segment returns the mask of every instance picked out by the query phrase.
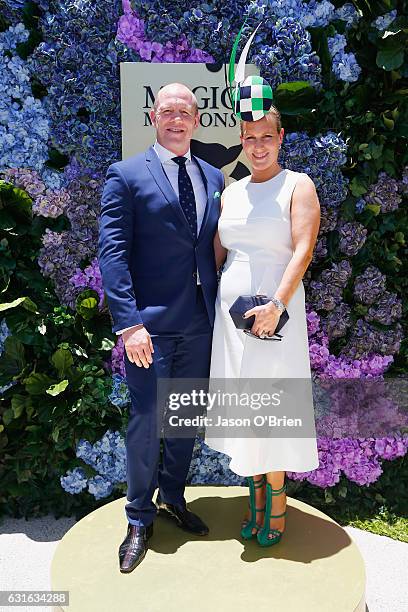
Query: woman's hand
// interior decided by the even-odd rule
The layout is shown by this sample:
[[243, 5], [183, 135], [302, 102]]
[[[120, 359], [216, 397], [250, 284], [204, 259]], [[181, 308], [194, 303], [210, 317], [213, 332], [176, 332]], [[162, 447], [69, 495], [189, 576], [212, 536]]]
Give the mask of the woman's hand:
[[259, 336], [267, 335], [269, 336], [273, 336], [281, 315], [281, 314], [277, 307], [272, 302], [261, 306], [257, 306], [247, 311], [243, 315], [245, 319], [255, 315], [255, 320], [251, 329], [252, 333]]

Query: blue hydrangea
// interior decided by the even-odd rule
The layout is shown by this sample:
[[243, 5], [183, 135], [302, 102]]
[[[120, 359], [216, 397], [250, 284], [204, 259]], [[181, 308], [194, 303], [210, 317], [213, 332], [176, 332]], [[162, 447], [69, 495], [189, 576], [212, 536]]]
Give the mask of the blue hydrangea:
[[47, 188], [55, 191], [59, 190], [67, 184], [67, 179], [63, 172], [47, 167], [44, 167], [41, 173], [41, 177]]
[[230, 458], [225, 455], [214, 450], [207, 446], [201, 438], [197, 438], [195, 444], [189, 471], [187, 478], [188, 483], [196, 485], [200, 484], [215, 485], [233, 485], [238, 486], [246, 484], [246, 478], [237, 475], [229, 469]]
[[344, 50], [347, 44], [347, 41], [345, 36], [341, 34], [337, 34], [333, 37], [328, 38], [328, 43], [329, 49], [332, 59], [332, 68], [333, 72], [338, 79], [347, 82], [354, 82], [358, 80], [361, 70], [353, 53], [346, 53]]
[[4, 345], [6, 338], [10, 336], [11, 333], [8, 327], [5, 319], [2, 319], [1, 323], [0, 324], [0, 356], [1, 356], [4, 350]]
[[78, 467], [72, 470], [68, 470], [66, 476], [61, 476], [60, 481], [62, 488], [67, 492], [71, 494], [77, 494], [87, 487], [87, 479], [85, 473], [83, 469]]
[[39, 21], [44, 41], [34, 50], [32, 62], [38, 78], [48, 91], [44, 104], [49, 117], [51, 143], [60, 151], [69, 156], [75, 156], [82, 165], [105, 172], [109, 164], [120, 159], [120, 103], [119, 62], [131, 59], [116, 39], [116, 28], [120, 13], [120, 1], [101, 0], [96, 4], [91, 0], [63, 0], [56, 5], [51, 4], [49, 9]]
[[371, 23], [372, 27], [375, 27], [377, 30], [382, 31], [386, 29], [395, 19], [397, 16], [397, 10], [395, 9], [391, 11], [390, 12], [378, 17]]
[[126, 406], [130, 403], [130, 395], [126, 379], [119, 374], [112, 375], [113, 385], [112, 391], [108, 398], [111, 403], [118, 407], [122, 408]]
[[300, 23], [291, 17], [282, 17], [276, 21], [268, 20], [265, 23], [266, 32], [259, 33], [255, 36], [249, 57], [260, 69], [261, 75], [275, 88], [283, 82], [289, 82], [301, 80], [307, 81], [317, 89], [321, 89], [321, 68], [319, 58], [312, 49], [310, 34]]
[[252, 0], [249, 4], [247, 9], [248, 15], [254, 17], [258, 20], [268, 18], [277, 18], [290, 17], [298, 21], [304, 27], [315, 27], [328, 25], [335, 17], [335, 8], [333, 4], [326, 0], [320, 1], [312, 0], [308, 3], [297, 0]]
[[97, 500], [108, 497], [112, 493], [113, 489], [113, 483], [99, 475], [93, 477], [88, 480], [88, 490], [95, 498]]
[[346, 197], [348, 181], [341, 172], [341, 168], [347, 161], [346, 153], [347, 147], [344, 141], [334, 132], [329, 132], [323, 135], [310, 136], [304, 132], [294, 132], [285, 135], [280, 153], [279, 161], [285, 167], [298, 172], [303, 172], [309, 175], [315, 183], [323, 213], [324, 207], [338, 209]]
[[7, 3], [10, 8], [15, 10], [19, 10], [23, 8], [26, 3], [26, 0], [7, 0]]
[[[77, 458], [81, 459], [97, 473], [94, 477], [89, 478], [88, 483], [88, 491], [98, 499], [109, 496], [112, 492], [115, 485], [126, 482], [126, 451], [124, 438], [118, 431], [114, 432], [108, 430], [101, 439], [97, 441], [92, 445], [89, 441], [82, 439], [78, 442], [76, 452]], [[76, 481], [68, 472], [65, 478], [64, 483], [70, 485], [72, 480]], [[62, 481], [60, 482], [68, 492], [75, 493], [80, 491], [70, 490], [64, 486]], [[76, 488], [73, 485], [71, 489]]]
[[354, 6], [354, 5], [350, 3], [346, 3], [341, 7], [337, 8], [335, 12], [335, 18], [346, 22], [346, 27], [347, 29], [353, 26], [358, 23], [362, 16], [359, 12]]
[[30, 82], [31, 72], [30, 63], [21, 59], [15, 51], [18, 44], [26, 41], [29, 35], [23, 24], [19, 23], [0, 33], [0, 70], [2, 77], [3, 90], [0, 99], [0, 169], [5, 169], [11, 167], [25, 167], [41, 171], [48, 156], [48, 147], [49, 125], [43, 102], [33, 97]]

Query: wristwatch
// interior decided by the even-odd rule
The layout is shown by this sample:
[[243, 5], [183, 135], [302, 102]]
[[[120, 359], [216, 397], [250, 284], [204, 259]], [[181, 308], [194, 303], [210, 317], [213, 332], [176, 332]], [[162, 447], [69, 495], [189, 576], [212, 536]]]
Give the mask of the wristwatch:
[[270, 300], [277, 308], [281, 314], [286, 310], [286, 307], [284, 303], [280, 300], [277, 298], [274, 297], [270, 298]]

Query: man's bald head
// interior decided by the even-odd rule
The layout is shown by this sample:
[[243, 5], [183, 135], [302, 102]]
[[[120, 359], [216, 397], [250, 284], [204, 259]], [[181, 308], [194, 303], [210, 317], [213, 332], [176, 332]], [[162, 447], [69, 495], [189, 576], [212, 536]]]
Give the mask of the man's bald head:
[[198, 127], [200, 118], [198, 110], [197, 99], [190, 89], [183, 84], [179, 83], [172, 83], [163, 87], [157, 94], [153, 109], [149, 112], [152, 123], [156, 129], [156, 137], [159, 144], [175, 154], [175, 156], [184, 156], [189, 149], [193, 133]]
[[167, 100], [167, 99], [176, 97], [187, 101], [191, 104], [193, 112], [196, 113], [198, 112], [198, 103], [196, 97], [193, 93], [188, 87], [181, 83], [171, 83], [166, 85], [160, 89], [156, 96], [153, 108], [154, 112], [157, 112], [162, 102]]

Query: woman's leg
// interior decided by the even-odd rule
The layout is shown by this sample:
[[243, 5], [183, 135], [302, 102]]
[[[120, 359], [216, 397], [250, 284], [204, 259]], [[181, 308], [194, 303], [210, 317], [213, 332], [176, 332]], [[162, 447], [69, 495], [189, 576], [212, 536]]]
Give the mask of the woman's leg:
[[[273, 472], [270, 472], [266, 474], [267, 481], [275, 491], [283, 487], [285, 480], [285, 471], [277, 471]], [[282, 514], [286, 509], [286, 493], [285, 491], [277, 495], [273, 495], [272, 500], [272, 509], [271, 514], [276, 515]], [[285, 528], [285, 516], [278, 518], [269, 518], [269, 529], [277, 529], [283, 532]], [[268, 517], [265, 517], [266, 522], [266, 526], [268, 526]]]
[[[264, 510], [257, 510], [261, 508], [263, 509], [265, 505], [265, 489], [264, 474], [259, 474], [251, 477], [253, 479], [255, 486], [255, 507], [257, 508], [256, 515], [256, 523], [261, 526], [263, 525], [264, 521]], [[244, 521], [251, 521], [251, 510], [249, 506], [244, 518]], [[252, 530], [252, 534], [256, 534], [258, 529], [254, 528]]]

